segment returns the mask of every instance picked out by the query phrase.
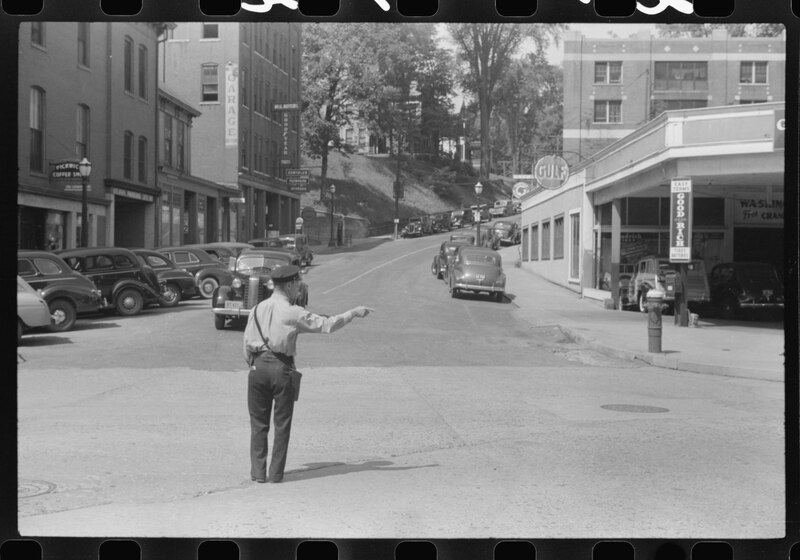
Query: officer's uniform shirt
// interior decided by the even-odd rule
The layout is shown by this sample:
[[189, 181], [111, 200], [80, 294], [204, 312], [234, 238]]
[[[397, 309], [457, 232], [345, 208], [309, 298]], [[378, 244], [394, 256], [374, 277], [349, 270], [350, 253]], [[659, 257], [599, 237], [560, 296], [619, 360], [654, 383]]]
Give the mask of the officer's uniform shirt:
[[[283, 293], [274, 290], [272, 295], [255, 307], [245, 327], [243, 348], [245, 360], [250, 364], [250, 355], [267, 349], [264, 340], [269, 344], [269, 350], [289, 356], [296, 356], [296, 340], [298, 333], [332, 333], [353, 320], [354, 316], [351, 310], [328, 318], [311, 312], [300, 306], [291, 304]], [[264, 338], [262, 338], [254, 319], [256, 313]]]

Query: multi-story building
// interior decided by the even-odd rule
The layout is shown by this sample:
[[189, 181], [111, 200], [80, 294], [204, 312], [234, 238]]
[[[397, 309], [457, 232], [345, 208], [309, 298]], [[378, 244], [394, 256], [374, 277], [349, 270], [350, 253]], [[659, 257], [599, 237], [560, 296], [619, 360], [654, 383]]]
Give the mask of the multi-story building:
[[568, 31], [564, 38], [564, 58], [563, 62], [564, 92], [563, 156], [570, 164], [577, 163], [632, 132], [665, 110], [684, 109], [755, 103], [785, 101], [785, 33], [779, 37], [732, 37], [723, 29], [713, 31], [711, 37], [695, 38], [658, 38], [644, 31], [627, 38], [589, 38], [576, 31]]
[[300, 129], [301, 89], [300, 84], [301, 36], [300, 23], [216, 23], [190, 22], [178, 24], [170, 30], [162, 46], [164, 63], [158, 82], [203, 114], [192, 125], [193, 140], [190, 147], [194, 175], [239, 191], [237, 196], [223, 197], [215, 213], [220, 225], [222, 240], [245, 240], [264, 236], [268, 230], [293, 231], [295, 222], [300, 213], [300, 195], [286, 179], [286, 170], [300, 167]]
[[60, 179], [52, 172], [56, 163], [64, 161], [76, 162], [86, 157], [92, 165], [88, 186], [88, 245], [152, 246], [156, 238], [158, 189], [156, 184], [157, 86], [155, 79], [157, 40], [162, 24], [148, 23], [24, 22], [19, 26], [18, 135], [18, 245], [22, 248], [64, 248], [77, 246], [81, 236], [82, 188], [81, 179]]

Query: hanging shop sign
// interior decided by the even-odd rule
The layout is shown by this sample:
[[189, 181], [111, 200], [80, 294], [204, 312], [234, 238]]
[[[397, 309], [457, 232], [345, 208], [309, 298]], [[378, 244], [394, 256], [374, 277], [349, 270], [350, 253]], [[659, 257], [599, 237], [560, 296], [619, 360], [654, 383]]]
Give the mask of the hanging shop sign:
[[238, 65], [228, 61], [225, 68], [225, 147], [238, 147], [238, 107], [239, 99], [238, 76]]
[[733, 200], [734, 212], [734, 225], [750, 225], [754, 224], [763, 225], [773, 225], [780, 226], [784, 225], [784, 200], [782, 194], [777, 195], [773, 195], [768, 198], [764, 196], [749, 198], [739, 199]]
[[567, 181], [569, 177], [569, 167], [566, 161], [559, 156], [553, 155], [549, 155], [541, 158], [537, 161], [534, 167], [534, 175], [537, 181], [543, 188], [553, 190], [561, 188]]
[[669, 260], [673, 263], [687, 263], [691, 261], [692, 210], [692, 183], [691, 178], [673, 178], [670, 185], [670, 237]]

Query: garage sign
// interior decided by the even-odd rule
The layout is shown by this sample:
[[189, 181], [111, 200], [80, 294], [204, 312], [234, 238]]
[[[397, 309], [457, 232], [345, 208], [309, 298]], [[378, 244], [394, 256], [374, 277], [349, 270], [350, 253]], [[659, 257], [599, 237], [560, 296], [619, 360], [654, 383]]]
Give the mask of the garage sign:
[[691, 261], [692, 208], [692, 183], [691, 178], [675, 178], [671, 180], [670, 191], [670, 239], [669, 260], [673, 263], [687, 263]]

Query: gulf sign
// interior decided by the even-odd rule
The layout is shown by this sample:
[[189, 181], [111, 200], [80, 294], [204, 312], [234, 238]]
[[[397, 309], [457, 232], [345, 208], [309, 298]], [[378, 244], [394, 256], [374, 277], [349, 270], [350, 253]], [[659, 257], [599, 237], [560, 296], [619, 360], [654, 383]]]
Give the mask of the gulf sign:
[[670, 185], [670, 237], [669, 260], [674, 263], [687, 263], [691, 261], [692, 210], [692, 182], [690, 178], [673, 178]]
[[537, 161], [534, 167], [534, 175], [536, 180], [543, 188], [553, 190], [560, 188], [566, 183], [569, 177], [569, 167], [566, 161], [562, 157], [553, 155], [549, 155], [541, 158]]

